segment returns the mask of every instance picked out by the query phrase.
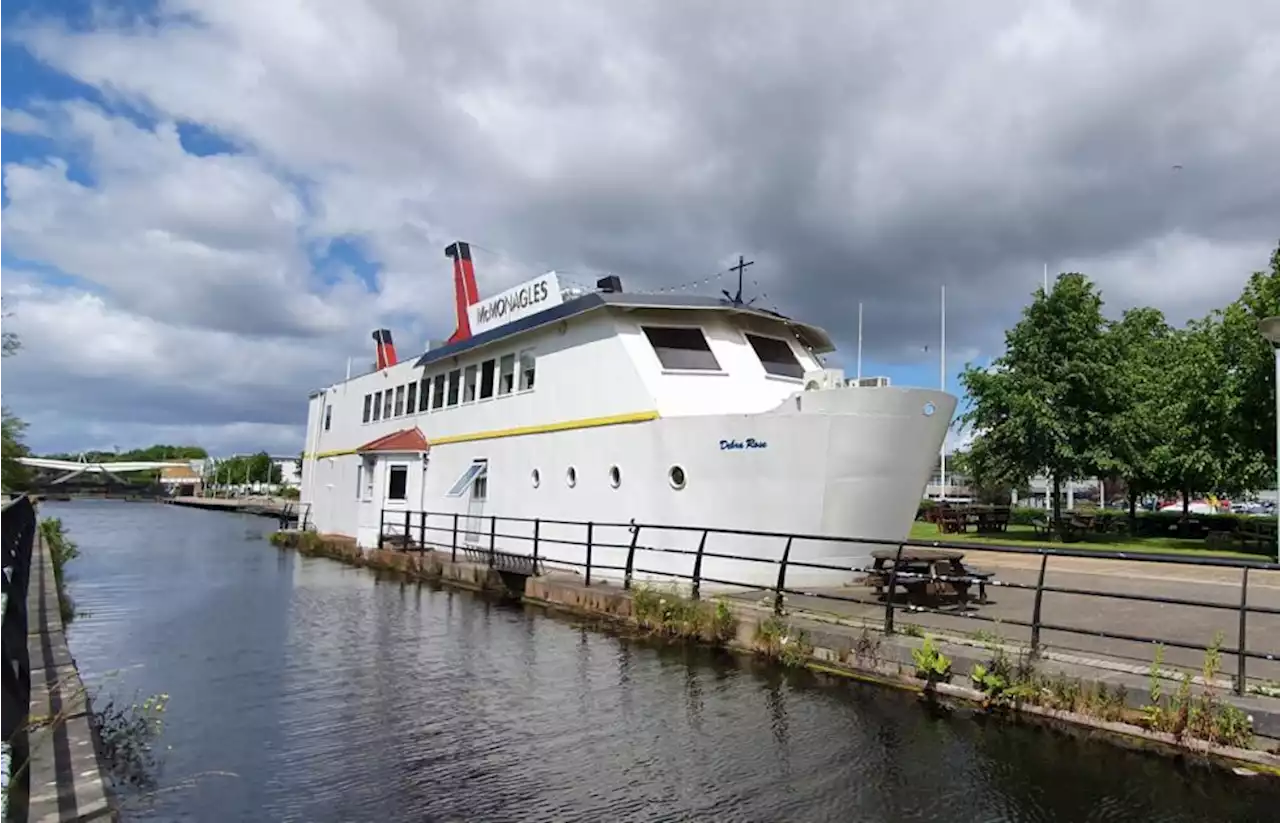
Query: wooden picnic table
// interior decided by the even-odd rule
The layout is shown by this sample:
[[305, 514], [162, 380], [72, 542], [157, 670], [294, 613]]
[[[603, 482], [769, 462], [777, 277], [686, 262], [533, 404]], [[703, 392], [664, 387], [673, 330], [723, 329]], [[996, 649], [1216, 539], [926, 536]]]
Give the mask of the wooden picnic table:
[[884, 597], [896, 563], [899, 576], [895, 585], [911, 596], [935, 597], [942, 594], [955, 594], [961, 602], [967, 602], [969, 587], [976, 582], [979, 588], [979, 602], [986, 602], [985, 585], [991, 575], [966, 568], [963, 563], [964, 553], [957, 550], [911, 546], [905, 546], [899, 555], [898, 549], [881, 549], [872, 551], [873, 567], [868, 579], [875, 587], [877, 596]]

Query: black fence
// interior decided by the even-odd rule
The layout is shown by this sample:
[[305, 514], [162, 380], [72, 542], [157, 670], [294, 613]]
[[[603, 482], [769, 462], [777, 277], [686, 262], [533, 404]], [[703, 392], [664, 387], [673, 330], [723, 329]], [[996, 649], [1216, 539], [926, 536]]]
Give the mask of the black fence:
[[34, 504], [24, 495], [4, 502], [2, 531], [3, 549], [3, 587], [4, 603], [2, 633], [3, 637], [2, 708], [3, 739], [8, 743], [24, 725], [29, 711], [30, 689], [30, 663], [28, 655], [28, 627], [27, 596], [37, 519]]
[[[787, 594], [882, 608], [883, 631], [894, 634], [897, 612], [929, 613], [1028, 629], [1032, 654], [1041, 650], [1041, 632], [1050, 631], [1204, 652], [1208, 646], [1182, 640], [1053, 623], [1041, 619], [1045, 593], [1228, 611], [1237, 623], [1237, 644], [1218, 651], [1236, 658], [1235, 689], [1244, 693], [1248, 660], [1277, 660], [1278, 654], [1247, 647], [1249, 615], [1280, 615], [1280, 608], [1249, 604], [1250, 572], [1280, 571], [1278, 563], [1213, 557], [1178, 556], [1064, 548], [1019, 547], [939, 541], [900, 541], [662, 524], [581, 521], [383, 509], [380, 522], [378, 548], [443, 551], [502, 570], [534, 574], [557, 568], [578, 571], [588, 587], [599, 572], [617, 572], [627, 590], [638, 573], [689, 582], [691, 597], [700, 598], [703, 583], [769, 592], [775, 613], [782, 615]], [[1045, 584], [1048, 561], [1054, 557], [1128, 561], [1239, 570], [1239, 599], [1233, 603]], [[965, 568], [956, 559], [953, 571], [920, 571], [919, 558], [947, 558], [963, 550], [1040, 556], [1038, 575], [1034, 584], [997, 579], [994, 575]], [[1030, 591], [1034, 597], [1027, 618], [992, 617], [972, 609], [965, 594], [976, 586], [984, 602], [986, 587]], [[867, 597], [788, 585], [788, 576], [802, 571], [839, 572], [874, 582], [880, 594]], [[873, 566], [817, 562], [805, 550], [817, 544], [847, 544], [853, 554], [877, 556]], [[705, 574], [706, 563], [754, 564], [766, 568], [771, 585]], [[950, 585], [960, 596], [961, 611], [908, 601], [909, 593], [929, 585]], [[765, 556], [712, 550], [710, 539], [769, 541], [776, 546], [776, 554]], [[682, 570], [645, 568], [655, 557], [681, 558]], [[665, 536], [667, 542], [684, 542], [685, 546], [649, 544], [648, 539]], [[673, 540], [673, 535], [687, 535], [687, 540]]]

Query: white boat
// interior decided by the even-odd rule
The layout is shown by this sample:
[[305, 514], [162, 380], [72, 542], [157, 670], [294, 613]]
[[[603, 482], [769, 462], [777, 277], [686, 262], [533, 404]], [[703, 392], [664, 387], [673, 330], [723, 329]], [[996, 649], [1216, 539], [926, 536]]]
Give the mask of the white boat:
[[[592, 293], [563, 293], [554, 271], [481, 301], [468, 245], [459, 241], [445, 251], [453, 260], [458, 328], [446, 344], [400, 363], [386, 329], [374, 333], [378, 361], [373, 370], [311, 394], [301, 493], [318, 531], [353, 536], [361, 547], [373, 548], [384, 528], [416, 532], [431, 511], [429, 540], [528, 555], [536, 518], [542, 559], [583, 561], [586, 521], [593, 521], [594, 576], [620, 578], [630, 532], [620, 524], [640, 523], [637, 578], [690, 573], [691, 555], [644, 551], [644, 546], [695, 549], [703, 532], [657, 526], [701, 527], [894, 541], [906, 538], [957, 403], [951, 394], [927, 389], [850, 385], [838, 370], [824, 368], [818, 356], [834, 350], [827, 332], [815, 326], [719, 297], [628, 294], [617, 277], [603, 278]], [[713, 533], [707, 537], [704, 577], [752, 585], [772, 585], [786, 540], [777, 536]], [[864, 566], [873, 545], [833, 540], [797, 540], [791, 560]], [[793, 586], [850, 577], [839, 573], [793, 567], [787, 577]], [[716, 553], [755, 558], [769, 563], [717, 558]], [[457, 513], [461, 532], [454, 538], [447, 525]], [[527, 520], [490, 522], [490, 515]]]

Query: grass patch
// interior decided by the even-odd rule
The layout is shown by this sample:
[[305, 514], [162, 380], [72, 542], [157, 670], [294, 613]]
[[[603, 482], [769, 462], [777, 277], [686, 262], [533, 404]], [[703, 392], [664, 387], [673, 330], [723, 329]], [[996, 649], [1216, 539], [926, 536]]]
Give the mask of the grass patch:
[[683, 596], [674, 586], [667, 588], [643, 584], [639, 584], [632, 589], [632, 610], [636, 622], [647, 631], [671, 638], [699, 639], [717, 646], [726, 644], [735, 635], [737, 622], [725, 601], [694, 600]]
[[1036, 537], [1033, 527], [1010, 524], [1007, 532], [999, 535], [957, 534], [941, 535], [936, 524], [914, 521], [910, 534], [911, 540], [982, 544], [1032, 548], [1062, 548], [1156, 554], [1183, 554], [1252, 560], [1265, 559], [1256, 554], [1226, 550], [1206, 549], [1203, 540], [1184, 539], [1168, 537], [1136, 537], [1114, 534], [1092, 534], [1070, 543], [1052, 541]]
[[75, 616], [74, 603], [66, 592], [64, 582], [64, 570], [67, 563], [79, 556], [78, 546], [68, 537], [60, 518], [46, 518], [41, 520], [39, 526], [46, 548], [49, 552], [53, 571], [60, 612], [64, 624], [71, 622]]

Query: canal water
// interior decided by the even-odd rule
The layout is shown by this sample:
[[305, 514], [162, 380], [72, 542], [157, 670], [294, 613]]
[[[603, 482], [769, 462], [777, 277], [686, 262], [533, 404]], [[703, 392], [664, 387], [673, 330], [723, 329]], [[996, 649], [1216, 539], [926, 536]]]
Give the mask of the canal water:
[[118, 697], [169, 694], [157, 781], [149, 791], [124, 793], [126, 819], [353, 821], [1195, 821], [1275, 821], [1280, 794], [1261, 778], [1236, 778], [1045, 731], [931, 714], [910, 696], [872, 686], [780, 671], [730, 655], [668, 647], [610, 636], [522, 607], [492, 603], [473, 595], [377, 579], [373, 573], [277, 550], [267, 542], [272, 520], [135, 502], [44, 503], [42, 515], [61, 517], [82, 551], [67, 573], [80, 614], [70, 629], [70, 646], [88, 683]]

